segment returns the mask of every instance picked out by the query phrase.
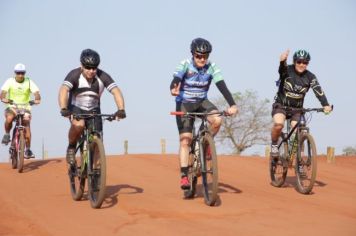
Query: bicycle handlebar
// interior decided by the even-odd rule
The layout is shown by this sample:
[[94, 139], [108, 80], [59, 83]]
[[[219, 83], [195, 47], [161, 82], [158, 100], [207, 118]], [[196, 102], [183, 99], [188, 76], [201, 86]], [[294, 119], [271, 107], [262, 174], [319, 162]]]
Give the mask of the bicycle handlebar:
[[186, 112], [180, 111], [176, 111], [174, 112], [170, 112], [171, 115], [182, 116], [206, 116], [213, 115], [217, 114], [223, 116], [229, 116], [229, 114], [228, 113], [224, 111], [210, 112]]
[[[282, 108], [286, 110], [293, 111], [299, 111], [304, 113], [306, 112], [310, 112], [314, 111], [319, 112], [324, 112], [324, 108], [296, 108], [284, 106]], [[333, 110], [333, 105], [331, 105], [331, 109]]]
[[95, 117], [106, 117], [105, 120], [112, 121], [116, 119], [116, 115], [114, 114], [98, 114], [94, 113], [92, 114], [72, 114], [73, 118], [76, 119], [87, 119]]
[[10, 100], [8, 102], [4, 102], [4, 103], [17, 106], [24, 106], [31, 105], [29, 106], [37, 105], [34, 100], [30, 100], [29, 102], [25, 103], [15, 103], [14, 101]]

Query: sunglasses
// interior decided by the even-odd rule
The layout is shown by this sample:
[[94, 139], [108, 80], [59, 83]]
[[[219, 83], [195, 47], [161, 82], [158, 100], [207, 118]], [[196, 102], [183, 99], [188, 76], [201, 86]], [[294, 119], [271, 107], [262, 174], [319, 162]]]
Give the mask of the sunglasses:
[[298, 60], [297, 59], [296, 64], [302, 64], [307, 65], [310, 63], [307, 61], [302, 60]]
[[89, 70], [97, 70], [97, 67], [88, 67], [84, 66], [84, 69]]
[[209, 56], [209, 54], [194, 54], [194, 57], [198, 59], [205, 59], [206, 60]]
[[20, 75], [24, 75], [26, 73], [24, 72], [15, 72], [15, 74]]

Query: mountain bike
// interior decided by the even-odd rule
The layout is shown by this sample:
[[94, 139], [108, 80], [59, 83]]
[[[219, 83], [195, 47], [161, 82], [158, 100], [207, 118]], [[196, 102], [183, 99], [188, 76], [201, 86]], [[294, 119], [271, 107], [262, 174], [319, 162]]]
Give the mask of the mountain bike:
[[194, 198], [196, 191], [196, 187], [198, 179], [201, 175], [203, 190], [204, 200], [207, 205], [212, 206], [215, 204], [218, 197], [217, 193], [218, 191], [218, 167], [215, 143], [214, 142], [213, 137], [208, 127], [208, 121], [207, 119], [209, 115], [216, 115], [225, 116], [228, 114], [218, 111], [220, 112], [171, 112], [172, 115], [179, 115], [188, 117], [192, 119], [199, 118], [201, 121], [199, 128], [193, 127], [193, 137], [190, 145], [188, 167], [188, 177], [190, 184], [190, 188], [184, 191], [185, 198]]
[[106, 160], [104, 147], [101, 133], [95, 129], [95, 117], [106, 117], [105, 120], [111, 121], [115, 119], [115, 115], [111, 114], [73, 114], [73, 119], [84, 119], [85, 123], [84, 130], [76, 146], [76, 155], [74, 164], [68, 164], [68, 172], [70, 183], [70, 187], [72, 198], [77, 201], [81, 200], [84, 191], [86, 179], [88, 186], [88, 195], [92, 208], [100, 208], [105, 197], [106, 179]]
[[[301, 115], [296, 125], [291, 129], [290, 120], [286, 120], [287, 125], [286, 132], [282, 132], [278, 142], [279, 158], [274, 158], [270, 157], [269, 163], [269, 167], [271, 182], [272, 185], [276, 187], [281, 187], [284, 183], [286, 179], [288, 168], [294, 166], [296, 176], [297, 190], [303, 194], [307, 194], [311, 192], [316, 178], [317, 168], [317, 162], [316, 158], [317, 154], [315, 142], [306, 124], [311, 120], [311, 114], [308, 118], [305, 114], [312, 112], [323, 112], [323, 108], [299, 108], [283, 107], [287, 113], [300, 112]], [[290, 137], [294, 136], [294, 138]]]
[[13, 169], [17, 169], [19, 173], [22, 173], [23, 169], [25, 152], [25, 136], [26, 130], [24, 125], [23, 124], [24, 116], [26, 111], [26, 107], [29, 105], [31, 106], [35, 104], [34, 101], [29, 101], [29, 103], [19, 103], [9, 102], [13, 107], [13, 108], [16, 112], [16, 116], [14, 120], [15, 124], [15, 126], [13, 130], [11, 144], [9, 150], [10, 157], [11, 161], [11, 165]]

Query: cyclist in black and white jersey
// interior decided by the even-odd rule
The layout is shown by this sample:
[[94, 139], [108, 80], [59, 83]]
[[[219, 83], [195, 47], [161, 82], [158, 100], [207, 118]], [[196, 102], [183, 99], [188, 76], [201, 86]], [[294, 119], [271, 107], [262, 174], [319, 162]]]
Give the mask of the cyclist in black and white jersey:
[[[62, 85], [59, 92], [59, 103], [61, 116], [70, 117], [71, 114], [87, 114], [95, 112], [95, 113], [100, 114], [100, 98], [105, 88], [113, 95], [117, 106], [116, 116], [121, 119], [126, 118], [124, 99], [120, 90], [110, 75], [98, 68], [100, 61], [100, 55], [95, 51], [90, 49], [86, 49], [82, 51], [80, 58], [81, 66], [69, 72]], [[84, 129], [84, 120], [80, 120], [72, 119], [68, 136], [69, 140], [66, 157], [69, 164], [74, 163], [76, 144]], [[96, 130], [102, 132], [102, 119], [98, 116], [95, 121]]]

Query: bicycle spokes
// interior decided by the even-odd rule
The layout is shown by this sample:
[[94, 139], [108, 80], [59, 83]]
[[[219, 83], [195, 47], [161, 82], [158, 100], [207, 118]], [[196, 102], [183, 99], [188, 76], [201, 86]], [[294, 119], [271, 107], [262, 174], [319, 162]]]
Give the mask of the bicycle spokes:
[[301, 142], [299, 143], [299, 147], [296, 164], [295, 169], [296, 174], [297, 178], [297, 186], [299, 191], [304, 194], [310, 193], [313, 187], [315, 181], [316, 175], [316, 167], [317, 163], [316, 158], [316, 152], [315, 143], [311, 135], [307, 133], [308, 134], [304, 134], [301, 138]]

